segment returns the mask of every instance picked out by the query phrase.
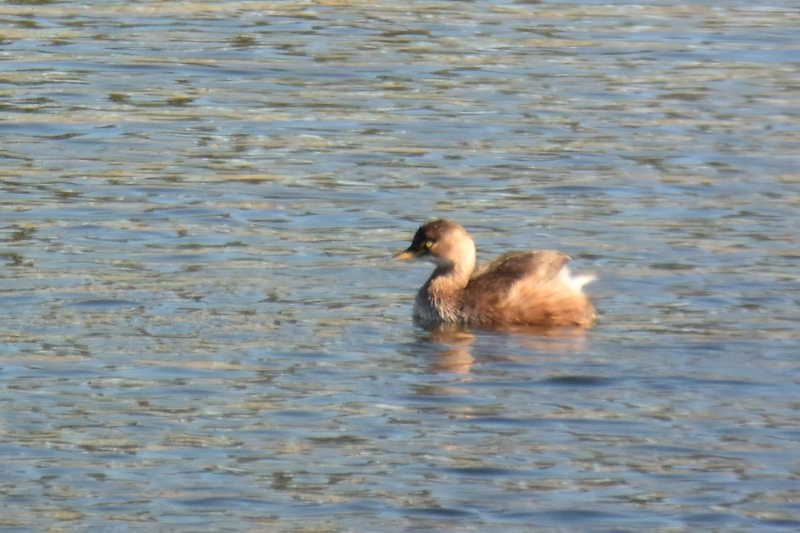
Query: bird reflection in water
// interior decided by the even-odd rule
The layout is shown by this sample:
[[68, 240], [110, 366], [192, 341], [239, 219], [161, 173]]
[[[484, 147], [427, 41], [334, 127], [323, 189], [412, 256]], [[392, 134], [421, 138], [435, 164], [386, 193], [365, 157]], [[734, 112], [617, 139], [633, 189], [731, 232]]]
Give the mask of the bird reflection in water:
[[[512, 341], [516, 349], [504, 350], [506, 354], [500, 355], [495, 352], [490, 355], [479, 355], [477, 364], [488, 360], [513, 362], [520, 364], [529, 364], [534, 360], [539, 361], [568, 354], [581, 353], [585, 347], [586, 331], [569, 328], [542, 328], [524, 327], [505, 331], [501, 333], [480, 333], [484, 336], [503, 336]], [[473, 354], [473, 347], [477, 339], [476, 334], [463, 329], [445, 327], [431, 330], [419, 339], [428, 343], [434, 343], [442, 347], [434, 355], [429, 367], [430, 373], [449, 373], [465, 375], [470, 373], [476, 363], [476, 358]]]

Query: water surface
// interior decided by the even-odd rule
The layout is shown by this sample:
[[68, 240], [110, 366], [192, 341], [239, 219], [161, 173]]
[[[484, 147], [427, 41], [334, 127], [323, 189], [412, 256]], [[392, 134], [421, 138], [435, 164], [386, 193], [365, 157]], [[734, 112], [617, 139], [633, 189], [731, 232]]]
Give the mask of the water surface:
[[[542, 2], [109, 2], [13, 2], [0, 5], [0, 258], [3, 262], [0, 367], [0, 526], [5, 531], [726, 531], [791, 531], [800, 528], [799, 277], [800, 17], [793, 2], [596, 3]], [[429, 266], [391, 263], [390, 256], [407, 245], [417, 226], [433, 215], [455, 218], [475, 236], [482, 260], [509, 249], [557, 248], [571, 254], [575, 271], [595, 271], [600, 279], [589, 287], [599, 311], [599, 326], [585, 335], [516, 335], [481, 333], [435, 338], [411, 325], [411, 301]]]

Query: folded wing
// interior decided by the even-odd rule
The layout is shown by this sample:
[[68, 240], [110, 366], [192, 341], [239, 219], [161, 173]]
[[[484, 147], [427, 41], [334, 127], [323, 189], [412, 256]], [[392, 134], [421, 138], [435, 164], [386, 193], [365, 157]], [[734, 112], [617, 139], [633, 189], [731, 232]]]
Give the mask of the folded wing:
[[596, 314], [587, 296], [582, 292], [582, 286], [595, 278], [587, 275], [572, 277], [567, 267], [570, 258], [561, 252], [547, 250], [531, 252], [514, 252], [503, 255], [483, 265], [475, 272], [462, 295], [462, 306], [465, 316], [471, 317], [469, 325], [493, 325], [586, 326], [593, 323]]

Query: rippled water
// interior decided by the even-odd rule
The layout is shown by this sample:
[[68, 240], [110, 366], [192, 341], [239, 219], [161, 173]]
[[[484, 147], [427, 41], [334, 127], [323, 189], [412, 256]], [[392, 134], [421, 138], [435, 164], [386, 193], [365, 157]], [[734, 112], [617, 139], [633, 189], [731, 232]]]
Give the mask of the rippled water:
[[[782, 531], [800, 529], [800, 290], [798, 238], [800, 223], [800, 15], [794, 2], [596, 3], [538, 2], [319, 2], [7, 2], [0, 6], [0, 260], [0, 333], [0, 529], [7, 531]], [[596, 271], [601, 279], [590, 286], [601, 318], [587, 335], [514, 335], [483, 333], [433, 338], [411, 324], [411, 302], [429, 267], [391, 263], [421, 222], [435, 215], [455, 218], [471, 231], [484, 259], [507, 249], [557, 248], [573, 255], [575, 271]]]

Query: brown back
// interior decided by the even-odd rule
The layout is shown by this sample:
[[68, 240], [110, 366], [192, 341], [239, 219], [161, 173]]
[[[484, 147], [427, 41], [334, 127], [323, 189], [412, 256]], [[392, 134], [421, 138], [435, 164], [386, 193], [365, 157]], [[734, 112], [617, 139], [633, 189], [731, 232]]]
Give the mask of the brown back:
[[559, 274], [569, 261], [569, 257], [560, 252], [547, 250], [532, 252], [519, 252], [505, 254], [482, 266], [477, 270], [462, 293], [461, 308], [468, 325], [485, 326], [543, 325], [548, 326], [589, 326], [594, 320], [594, 310], [587, 296], [567, 284]]

